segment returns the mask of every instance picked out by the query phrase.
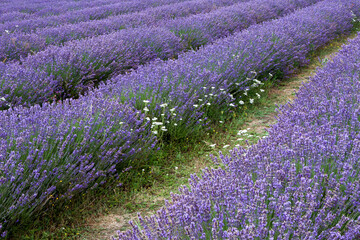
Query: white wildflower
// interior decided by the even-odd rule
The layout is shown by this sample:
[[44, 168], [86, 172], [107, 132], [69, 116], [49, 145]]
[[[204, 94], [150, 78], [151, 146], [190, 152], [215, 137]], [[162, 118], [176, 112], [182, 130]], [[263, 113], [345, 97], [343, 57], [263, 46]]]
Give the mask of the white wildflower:
[[222, 124], [224, 122], [222, 121], [218, 121]]
[[272, 77], [274, 76], [270, 73], [269, 72], [270, 77]]
[[206, 103], [206, 105], [210, 106], [212, 104], [210, 103]]
[[125, 122], [119, 122], [120, 126], [121, 125]]
[[216, 144], [212, 144], [208, 146], [211, 146], [209, 147], [215, 148]]
[[5, 31], [8, 35], [10, 32], [9, 30], [5, 30]]
[[174, 122], [174, 126], [177, 126], [179, 124], [175, 123]]
[[162, 125], [164, 124], [161, 122], [154, 122], [153, 124], [157, 126]]
[[252, 104], [254, 103], [254, 99], [251, 99], [249, 100], [251, 105]]
[[175, 167], [175, 170], [178, 170], [178, 167]]
[[150, 111], [149, 110], [146, 106], [143, 110], [146, 112]]
[[256, 79], [254, 79], [252, 80], [258, 84], [262, 84], [262, 82]]
[[159, 106], [161, 107], [165, 107], [169, 105], [166, 103], [164, 103]]
[[152, 120], [155, 121], [159, 118], [154, 117]]
[[147, 100], [143, 100], [144, 103], [149, 103], [151, 101]]
[[146, 117], [146, 120], [150, 121], [151, 119], [148, 117]]
[[6, 100], [3, 96], [2, 98], [1, 96], [0, 101], [6, 101]]
[[223, 148], [226, 148], [230, 146], [231, 145], [224, 145]]
[[196, 109], [199, 105], [196, 104], [193, 105]]
[[234, 107], [236, 106], [232, 103], [230, 103], [229, 106]]
[[175, 111], [175, 108], [171, 108], [173, 109], [170, 109], [170, 113], [171, 112]]
[[247, 130], [239, 130], [239, 133], [238, 131], [237, 135], [241, 135], [247, 133]]
[[200, 102], [204, 100], [202, 99], [198, 99]]
[[261, 97], [259, 93], [256, 93], [256, 95], [260, 100], [260, 96]]
[[260, 92], [264, 92], [265, 90], [264, 89], [260, 89]]
[[240, 100], [239, 103], [239, 104], [244, 105], [244, 101]]
[[155, 135], [158, 134], [158, 131], [153, 131], [153, 135], [154, 133]]

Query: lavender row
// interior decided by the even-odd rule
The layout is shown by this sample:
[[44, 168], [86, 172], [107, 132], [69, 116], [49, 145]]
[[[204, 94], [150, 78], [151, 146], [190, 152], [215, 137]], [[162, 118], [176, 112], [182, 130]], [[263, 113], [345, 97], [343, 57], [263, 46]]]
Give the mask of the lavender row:
[[[57, 1], [54, 3], [48, 3], [50, 2], [43, 3], [39, 6], [35, 6], [33, 2], [32, 6], [32, 11], [26, 8], [30, 6], [28, 1], [24, 3], [18, 4], [12, 2], [10, 6], [0, 6], [0, 10], [4, 11], [0, 15], [0, 24], [8, 23], [10, 27], [11, 26], [10, 22], [14, 22], [13, 26], [16, 26], [15, 22], [29, 19], [33, 19], [41, 17], [55, 16], [57, 15], [64, 14], [67, 12], [80, 10], [88, 8], [104, 6], [118, 2], [117, 0], [100, 0], [96, 1], [91, 1], [81, 2], [74, 5], [67, 2], [61, 2]], [[23, 6], [19, 9], [12, 9], [5, 11], [4, 10], [9, 7], [12, 8], [17, 5], [18, 6], [22, 4]], [[55, 5], [59, 3], [59, 6]], [[3, 34], [3, 32], [0, 33]]]
[[[196, 52], [190, 52], [180, 55], [178, 60], [156, 61], [146, 66], [139, 66], [138, 71], [112, 78], [109, 84], [102, 84], [93, 92], [100, 92], [106, 95], [117, 97], [141, 110], [145, 111], [152, 117], [165, 119], [166, 134], [176, 138], [181, 138], [202, 126], [206, 125], [210, 121], [221, 120], [218, 113], [222, 111], [232, 113], [234, 109], [249, 101], [254, 102], [254, 97], [249, 99], [248, 94], [252, 89], [259, 88], [263, 82], [268, 80], [269, 76], [282, 77], [289, 75], [299, 66], [307, 64], [307, 55], [313, 51], [341, 34], [347, 33], [352, 29], [353, 17], [351, 11], [359, 11], [360, 3], [350, 4], [353, 1], [326, 0], [282, 18], [261, 24], [252, 26], [246, 30], [215, 42], [202, 48]], [[145, 109], [144, 101], [148, 102]], [[162, 108], [166, 104], [166, 109]]]
[[18, 108], [11, 111], [3, 112], [0, 117], [0, 164], [1, 168], [0, 203], [1, 232], [4, 236], [15, 224], [21, 224], [22, 220], [30, 218], [47, 207], [85, 191], [96, 187], [116, 178], [124, 169], [118, 166], [127, 166], [129, 160], [135, 161], [146, 154], [155, 146], [156, 140], [149, 130], [149, 124], [140, 113], [129, 106], [121, 104], [115, 99], [107, 99], [100, 96], [93, 96], [85, 101], [67, 101], [56, 106], [46, 104], [42, 108], [38, 106], [30, 108]]
[[58, 27], [62, 25], [69, 24], [75, 24], [81, 22], [85, 22], [95, 20], [104, 19], [111, 16], [115, 16], [128, 13], [134, 12], [143, 11], [148, 8], [161, 6], [165, 5], [169, 5], [174, 3], [185, 2], [189, 0], [173, 0], [169, 1], [161, 0], [147, 0], [149, 1], [133, 2], [118, 2], [113, 4], [109, 4], [102, 6], [96, 6], [89, 8], [79, 9], [81, 10], [68, 11], [63, 14], [55, 16], [41, 17], [33, 18], [19, 21], [15, 21], [7, 22], [0, 24], [0, 35], [1, 35], [16, 31], [18, 33], [30, 33], [46, 27]]
[[295, 10], [309, 6], [320, 1], [321, 0], [298, 0], [294, 1], [253, 1], [244, 3], [240, 3], [218, 9], [209, 13], [193, 15], [186, 18], [172, 20], [158, 24], [164, 26], [183, 39], [189, 49], [196, 49], [201, 46], [215, 41], [216, 39], [228, 36], [235, 32], [238, 32], [254, 24], [263, 22], [270, 19], [285, 15]]
[[194, 14], [209, 12], [219, 7], [231, 5], [238, 2], [245, 2], [250, 0], [203, 0], [201, 1], [193, 0], [155, 8], [151, 8], [140, 12], [110, 17], [105, 19], [83, 22], [75, 24], [67, 24], [57, 27], [51, 27], [38, 29], [33, 33], [28, 34], [19, 32], [4, 34], [0, 37], [0, 61], [6, 61], [15, 59], [17, 60], [29, 54], [43, 50], [48, 46], [53, 45], [60, 45], [65, 42], [78, 39], [106, 34], [126, 28], [132, 28], [144, 26], [152, 26], [162, 21], [180, 17], [185, 17]]
[[24, 1], [20, 1], [16, 2], [12, 1], [7, 4], [0, 5], [0, 14], [4, 14], [12, 12], [20, 12], [27, 13], [33, 15], [40, 16], [55, 15], [60, 14], [73, 9], [79, 9], [88, 7], [92, 7], [104, 5], [119, 2], [116, 0], [98, 0], [94, 1], [44, 1], [40, 2]]
[[[28, 106], [36, 103], [40, 104], [46, 101], [76, 97], [91, 87], [95, 86], [113, 76], [138, 67], [138, 66], [156, 58], [165, 59], [172, 58], [189, 47], [194, 48], [218, 38], [226, 36], [235, 30], [240, 30], [258, 22], [281, 16], [299, 7], [303, 7], [312, 4], [314, 0], [288, 2], [287, 0], [274, 0], [262, 1], [256, 0], [245, 4], [241, 3], [228, 7], [218, 9], [214, 13], [204, 14], [198, 18], [191, 17], [172, 21], [166, 29], [160, 28], [145, 28], [126, 30], [111, 34], [83, 40], [70, 42], [62, 47], [51, 46], [44, 51], [24, 59], [21, 66], [17, 64], [9, 64], [7, 68], [3, 66], [0, 95], [6, 100], [0, 101], [0, 107], [23, 105]], [[210, 26], [217, 21], [218, 28], [213, 30]], [[190, 34], [181, 34], [185, 28]], [[202, 39], [207, 41], [194, 41], [194, 39]], [[175, 33], [178, 37], [173, 34], [173, 28], [176, 28]], [[226, 14], [231, 10], [231, 14]], [[272, 12], [267, 11], [272, 8]]]
[[183, 187], [180, 194], [172, 194], [172, 204], [166, 202], [166, 207], [158, 211], [156, 215], [144, 218], [140, 216], [137, 223], [131, 222], [132, 228], [126, 232], [119, 232], [117, 239], [283, 239], [344, 239], [351, 240], [360, 238], [359, 216], [360, 206], [359, 158], [360, 154], [360, 81], [359, 59], [360, 53], [360, 35], [342, 49], [338, 55], [312, 78], [310, 82], [300, 89], [294, 102], [281, 108], [277, 123], [270, 128], [268, 137], [249, 149], [234, 149], [229, 156], [221, 156], [220, 161], [226, 167], [214, 170], [204, 169], [201, 178], [193, 174], [189, 180], [190, 187]]

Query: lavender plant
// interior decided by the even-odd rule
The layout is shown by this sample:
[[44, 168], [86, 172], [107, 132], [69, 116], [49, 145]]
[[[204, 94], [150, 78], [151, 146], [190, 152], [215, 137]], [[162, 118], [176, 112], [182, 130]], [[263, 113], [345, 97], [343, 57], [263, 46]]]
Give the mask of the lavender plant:
[[69, 100], [58, 105], [45, 104], [43, 107], [19, 108], [2, 112], [0, 119], [0, 183], [0, 198], [1, 206], [0, 211], [1, 231], [4, 235], [16, 223], [21, 224], [22, 220], [31, 218], [37, 213], [44, 210], [51, 204], [56, 204], [59, 199], [70, 198], [75, 195], [113, 180], [120, 174], [123, 166], [128, 166], [129, 162], [145, 156], [156, 145], [156, 138], [151, 134], [149, 122], [145, 120], [143, 115], [131, 107], [110, 99], [106, 99], [100, 95], [90, 97], [83, 101], [73, 101]]

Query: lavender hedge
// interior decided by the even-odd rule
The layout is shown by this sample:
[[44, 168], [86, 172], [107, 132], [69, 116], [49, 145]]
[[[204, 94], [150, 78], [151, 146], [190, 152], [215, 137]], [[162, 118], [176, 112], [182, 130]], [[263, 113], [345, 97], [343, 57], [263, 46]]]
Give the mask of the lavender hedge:
[[0, 200], [1, 204], [0, 213], [0, 232], [5, 236], [7, 231], [24, 220], [32, 217], [39, 212], [65, 198], [69, 198], [79, 193], [96, 187], [116, 178], [123, 168], [118, 168], [141, 157], [146, 157], [146, 153], [155, 146], [156, 140], [149, 130], [149, 126], [143, 115], [129, 106], [121, 104], [113, 99], [106, 99], [100, 95], [88, 98], [84, 101], [67, 101], [57, 105], [46, 104], [42, 107], [18, 108], [2, 112], [0, 116], [0, 167], [1, 171], [0, 182]]
[[240, 1], [243, 2], [250, 0], [199, 0], [192, 0], [194, 1], [181, 2], [174, 4], [148, 9], [140, 12], [110, 17], [105, 19], [86, 22], [82, 22], [77, 24], [67, 24], [57, 27], [52, 27], [42, 28], [28, 34], [19, 32], [9, 32], [0, 36], [0, 61], [7, 61], [15, 59], [19, 60], [22, 57], [26, 56], [30, 53], [37, 52], [43, 50], [50, 45], [60, 45], [65, 42], [78, 39], [106, 34], [126, 28], [133, 28], [143, 26], [152, 26], [161, 21], [175, 18], [188, 16], [194, 14], [209, 12], [219, 7], [231, 5]]
[[[210, 120], [222, 120], [218, 113], [222, 111], [230, 113], [236, 108], [242, 106], [243, 102], [253, 102], [254, 98], [247, 98], [249, 90], [257, 88], [269, 78], [269, 74], [276, 76], [287, 76], [297, 67], [307, 63], [307, 55], [318, 47], [322, 46], [340, 34], [348, 32], [352, 29], [353, 16], [350, 9], [356, 10], [360, 9], [360, 2], [349, 8], [348, 1], [326, 0], [298, 11], [280, 19], [253, 26], [246, 30], [215, 42], [214, 44], [206, 46], [195, 52], [189, 52], [179, 56], [178, 60], [157, 61], [147, 66], [142, 66], [135, 72], [113, 78], [109, 84], [100, 86], [95, 92], [100, 92], [106, 95], [115, 96], [123, 101], [131, 104], [140, 110], [146, 111], [153, 117], [158, 118], [164, 113], [163, 119], [172, 123], [166, 124], [167, 134], [175, 138], [184, 137], [200, 127]], [[148, 106], [144, 109], [144, 101], [149, 101]], [[169, 106], [165, 109], [161, 106], [165, 103]]]
[[46, 27], [57, 27], [61, 25], [70, 24], [95, 20], [102, 19], [112, 16], [134, 12], [143, 11], [148, 8], [156, 6], [168, 5], [181, 2], [187, 1], [189, 0], [167, 0], [169, 1], [161, 0], [146, 0], [148, 1], [134, 2], [118, 2], [101, 6], [95, 5], [94, 7], [81, 9], [79, 10], [67, 11], [63, 14], [54, 16], [42, 17], [35, 18], [18, 21], [6, 22], [0, 25], [0, 35], [1, 35], [16, 31], [18, 33], [30, 33]]
[[[63, 99], [77, 96], [88, 88], [106, 80], [110, 77], [137, 67], [156, 58], [165, 59], [176, 57], [182, 51], [189, 47], [195, 48], [202, 44], [213, 41], [218, 38], [227, 36], [234, 31], [238, 31], [258, 22], [281, 16], [292, 11], [297, 8], [307, 6], [314, 3], [314, 0], [298, 0], [290, 3], [286, 0], [276, 0], [260, 1], [241, 3], [228, 7], [222, 8], [208, 14], [202, 14], [198, 17], [193, 17], [176, 19], [168, 24], [164, 23], [165, 28], [142, 28], [125, 30], [107, 35], [103, 35], [90, 39], [69, 42], [62, 47], [50, 46], [46, 50], [22, 60], [22, 65], [10, 64], [2, 79], [3, 83], [0, 87], [0, 95], [7, 100], [0, 103], [0, 107], [5, 108], [9, 103], [13, 106], [38, 104], [54, 99]], [[39, 76], [32, 76], [29, 82], [29, 71], [38, 72]], [[217, 30], [212, 31], [212, 24], [217, 21]], [[204, 35], [208, 36], [205, 41], [194, 41], [195, 38], [205, 40]], [[219, 15], [225, 18], [219, 19]], [[185, 31], [192, 34], [184, 34]], [[267, 11], [272, 8], [272, 12]], [[177, 38], [172, 32], [178, 36]], [[43, 77], [47, 75], [51, 77]]]
[[202, 178], [193, 174], [189, 180], [190, 186], [181, 188], [179, 194], [172, 194], [172, 203], [166, 202], [166, 207], [158, 211], [156, 215], [144, 218], [140, 216], [137, 223], [132, 222], [132, 229], [119, 233], [115, 239], [288, 239], [360, 239], [360, 194], [359, 170], [360, 140], [360, 57], [360, 34], [353, 40], [323, 69], [319, 69], [311, 81], [301, 88], [294, 102], [281, 108], [277, 122], [269, 131], [269, 136], [249, 149], [234, 149], [230, 156], [219, 156], [224, 168], [203, 170]]
[[249, 2], [235, 4], [231, 6], [224, 7], [210, 13], [193, 15], [186, 18], [169, 21], [159, 25], [163, 25], [185, 41], [190, 49], [194, 49], [223, 37], [231, 35], [232, 33], [240, 31], [254, 24], [263, 22], [279, 16], [283, 16], [293, 11], [319, 2], [319, 0], [308, 0], [280, 1], [270, 0], [264, 1], [257, 0]]
[[19, 1], [12, 1], [0, 5], [0, 14], [4, 14], [12, 12], [21, 12], [26, 13], [37, 16], [57, 15], [73, 9], [79, 9], [89, 7], [99, 6], [114, 3], [119, 1], [117, 0], [107, 0], [85, 1], [40, 1], [36, 2], [32, 1], [21, 0]]

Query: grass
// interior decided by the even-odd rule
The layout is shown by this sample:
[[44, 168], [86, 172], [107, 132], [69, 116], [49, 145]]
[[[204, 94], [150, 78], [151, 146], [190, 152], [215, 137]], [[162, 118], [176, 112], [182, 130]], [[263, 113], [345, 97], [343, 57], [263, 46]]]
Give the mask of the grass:
[[[176, 192], [179, 186], [186, 185], [190, 174], [201, 173], [201, 169], [208, 167], [216, 167], [209, 156], [212, 155], [217, 156], [220, 150], [225, 154], [238, 145], [244, 147], [254, 144], [267, 134], [266, 128], [275, 122], [276, 111], [277, 105], [284, 104], [295, 97], [295, 90], [299, 88], [302, 82], [307, 80], [329, 55], [336, 52], [349, 38], [357, 36], [355, 31], [349, 36], [342, 36], [312, 54], [309, 66], [301, 69], [290, 78], [268, 83], [264, 86], [265, 94], [252, 105], [244, 107], [234, 115], [232, 121], [211, 125], [211, 131], [196, 139], [188, 139], [182, 142], [171, 142], [162, 146], [160, 150], [155, 153], [149, 158], [142, 161], [134, 162], [131, 169], [121, 174], [121, 186], [117, 186], [114, 182], [96, 190], [69, 200], [60, 202], [52, 208], [38, 216], [34, 221], [29, 221], [17, 228], [11, 239], [107, 239], [114, 234], [116, 230], [125, 230], [128, 226], [128, 220], [136, 218], [136, 213], [140, 212], [145, 215], [153, 213], [163, 205], [164, 199], [170, 199], [170, 192]], [[239, 130], [248, 130], [244, 134], [238, 135]]]

